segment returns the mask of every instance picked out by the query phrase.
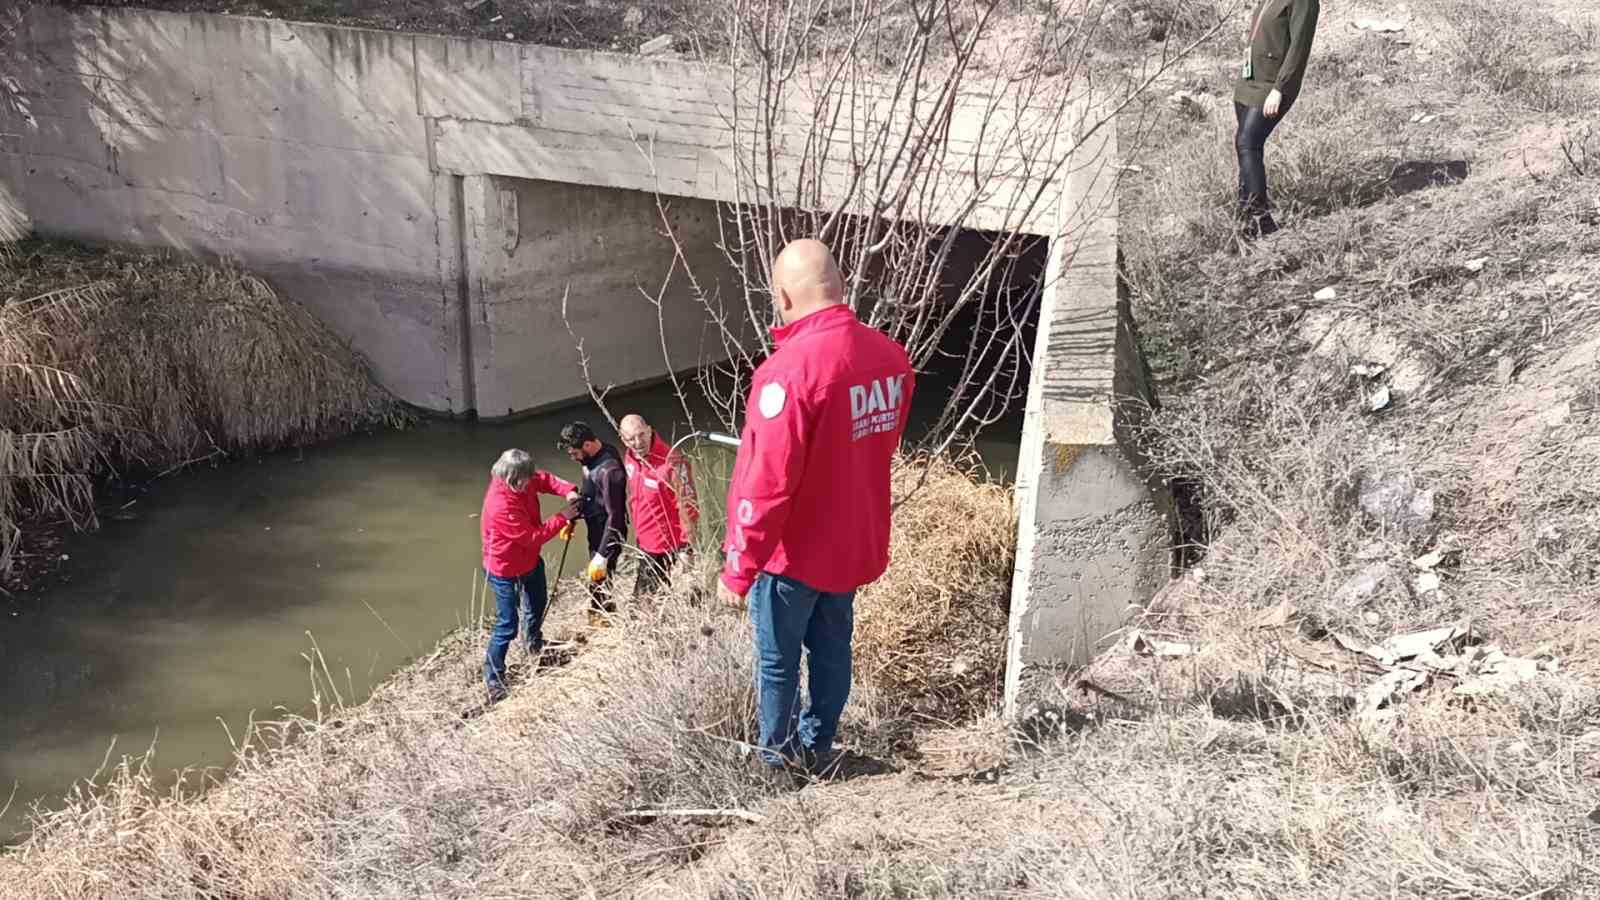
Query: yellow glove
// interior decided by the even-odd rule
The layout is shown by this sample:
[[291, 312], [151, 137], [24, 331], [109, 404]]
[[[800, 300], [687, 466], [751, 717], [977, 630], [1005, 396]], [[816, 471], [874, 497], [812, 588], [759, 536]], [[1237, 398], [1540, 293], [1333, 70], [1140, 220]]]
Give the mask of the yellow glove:
[[573, 538], [574, 526], [570, 520], [558, 533], [558, 537], [563, 541], [569, 541]]
[[598, 553], [590, 562], [587, 568], [587, 575], [591, 581], [597, 583], [604, 580], [607, 574], [607, 562], [605, 556]]

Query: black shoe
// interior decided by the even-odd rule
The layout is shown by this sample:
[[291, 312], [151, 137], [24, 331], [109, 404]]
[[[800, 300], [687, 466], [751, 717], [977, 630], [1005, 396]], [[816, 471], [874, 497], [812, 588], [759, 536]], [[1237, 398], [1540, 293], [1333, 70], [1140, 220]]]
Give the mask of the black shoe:
[[506, 699], [509, 693], [505, 687], [501, 686], [492, 686], [487, 689], [487, 694], [486, 707], [491, 707]]
[[757, 780], [775, 792], [784, 793], [798, 790], [806, 785], [810, 780], [803, 768], [787, 761], [777, 766], [769, 762], [761, 751], [757, 750], [747, 758], [747, 764]]
[[1281, 230], [1270, 213], [1265, 213], [1259, 216], [1252, 216], [1246, 219], [1242, 236], [1247, 242], [1271, 235]]
[[818, 753], [807, 749], [804, 753], [805, 770], [813, 778], [817, 780], [830, 780], [839, 774], [841, 762], [844, 756], [842, 751], [835, 750], [824, 753]]

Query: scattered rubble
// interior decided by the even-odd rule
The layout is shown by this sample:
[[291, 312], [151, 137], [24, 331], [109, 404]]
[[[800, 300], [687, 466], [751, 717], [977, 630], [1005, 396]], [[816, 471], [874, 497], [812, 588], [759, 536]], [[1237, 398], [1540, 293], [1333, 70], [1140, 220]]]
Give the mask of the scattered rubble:
[[671, 51], [674, 44], [674, 36], [670, 34], [664, 34], [643, 43], [639, 48], [639, 53], [646, 56], [663, 54]]
[[1358, 30], [1368, 31], [1382, 34], [1402, 32], [1406, 30], [1405, 24], [1391, 19], [1382, 19], [1364, 18], [1354, 22], [1353, 26]]
[[1178, 658], [1192, 655], [1195, 651], [1193, 645], [1187, 643], [1157, 640], [1146, 637], [1141, 631], [1133, 630], [1128, 640], [1130, 649], [1137, 655], [1170, 658]]
[[1392, 583], [1398, 578], [1391, 564], [1380, 562], [1369, 565], [1345, 581], [1334, 594], [1333, 601], [1336, 605], [1343, 607], [1353, 607], [1358, 606], [1372, 599], [1387, 585]]
[[1180, 90], [1169, 96], [1169, 102], [1179, 112], [1194, 119], [1203, 119], [1209, 114], [1204, 94], [1185, 90]]
[[1420, 531], [1432, 522], [1435, 513], [1434, 492], [1430, 490], [1419, 490], [1409, 472], [1391, 472], [1378, 474], [1362, 474], [1358, 493], [1358, 503], [1364, 513], [1383, 527], [1409, 533]]

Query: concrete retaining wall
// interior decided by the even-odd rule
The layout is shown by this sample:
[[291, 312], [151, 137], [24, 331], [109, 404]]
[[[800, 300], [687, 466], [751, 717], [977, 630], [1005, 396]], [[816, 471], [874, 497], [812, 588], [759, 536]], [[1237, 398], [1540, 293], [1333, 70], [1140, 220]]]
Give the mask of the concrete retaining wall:
[[[369, 359], [379, 380], [403, 400], [428, 410], [501, 416], [568, 400], [584, 392], [558, 304], [564, 284], [572, 283], [571, 315], [595, 332], [588, 344], [597, 381], [622, 385], [666, 374], [653, 310], [636, 289], [660, 290], [673, 257], [650, 194], [481, 177], [492, 170], [438, 166], [438, 136], [479, 120], [506, 124], [521, 118], [525, 76], [521, 48], [511, 45], [226, 16], [30, 7], [22, 34], [22, 82], [39, 125], [30, 128], [7, 109], [0, 117], [0, 175], [41, 234], [235, 257], [312, 310]], [[719, 234], [711, 204], [686, 202], [673, 213], [686, 245], [701, 249], [694, 260], [704, 289], [737, 289], [715, 246]], [[681, 272], [664, 294], [673, 364], [687, 370], [702, 363], [702, 309]], [[503, 189], [518, 197], [520, 243], [508, 250], [498, 219]], [[504, 136], [480, 138], [478, 151], [493, 158]], [[624, 324], [602, 339], [598, 323], [613, 316]]]
[[1171, 495], [1146, 480], [1133, 431], [1151, 396], [1126, 299], [1120, 292], [1114, 123], [1092, 133], [1080, 135], [1074, 150], [1047, 269], [1019, 456], [1016, 496], [1019, 513], [1017, 558], [1011, 607], [1005, 699], [1010, 713], [1032, 699], [1051, 699], [1056, 670], [1086, 663], [1109, 634], [1121, 626], [1132, 604], [1142, 604], [1171, 577]]

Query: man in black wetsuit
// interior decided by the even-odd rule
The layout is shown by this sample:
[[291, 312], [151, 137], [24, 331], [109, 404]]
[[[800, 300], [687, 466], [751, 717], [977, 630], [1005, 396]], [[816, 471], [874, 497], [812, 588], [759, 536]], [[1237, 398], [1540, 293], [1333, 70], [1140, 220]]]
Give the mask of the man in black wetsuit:
[[574, 422], [561, 428], [558, 445], [574, 461], [582, 464], [584, 475], [578, 503], [579, 514], [585, 521], [591, 560], [587, 568], [591, 623], [604, 624], [606, 614], [615, 611], [615, 604], [610, 598], [609, 580], [616, 570], [628, 532], [627, 503], [627, 476], [621, 456], [615, 447], [601, 442], [586, 423]]

